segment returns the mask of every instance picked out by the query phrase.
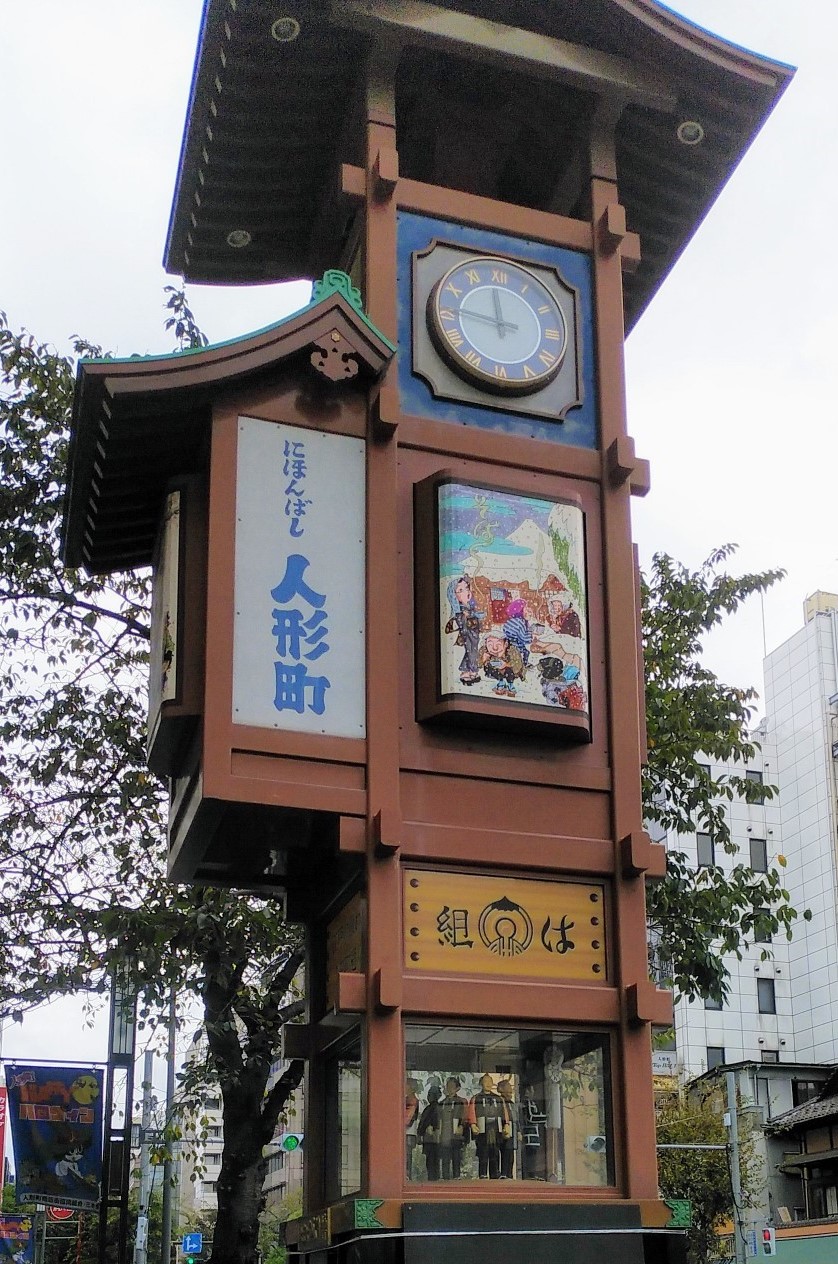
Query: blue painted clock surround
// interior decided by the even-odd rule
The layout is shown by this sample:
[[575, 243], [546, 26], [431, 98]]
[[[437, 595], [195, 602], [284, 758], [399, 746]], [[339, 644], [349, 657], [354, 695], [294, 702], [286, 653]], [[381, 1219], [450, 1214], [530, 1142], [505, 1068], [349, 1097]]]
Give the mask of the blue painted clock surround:
[[[523, 437], [592, 449], [597, 447], [597, 413], [594, 367], [594, 329], [590, 256], [583, 253], [530, 240], [406, 212], [397, 213], [398, 311], [398, 377], [402, 411], [406, 414]], [[557, 268], [568, 283], [578, 289], [580, 304], [580, 344], [584, 403], [570, 410], [562, 422], [505, 411], [500, 407], [484, 407], [434, 397], [425, 381], [413, 374], [411, 361], [412, 281], [412, 256], [415, 251], [426, 249], [437, 238], [476, 253], [495, 252]]]

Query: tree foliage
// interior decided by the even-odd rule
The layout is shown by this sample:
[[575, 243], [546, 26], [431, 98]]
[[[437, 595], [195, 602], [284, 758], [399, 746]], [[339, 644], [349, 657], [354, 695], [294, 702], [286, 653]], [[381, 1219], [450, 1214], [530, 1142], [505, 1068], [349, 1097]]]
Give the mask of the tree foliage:
[[[91, 577], [61, 567], [58, 551], [74, 380], [73, 362], [23, 332], [15, 333], [0, 315], [0, 759], [0, 1013], [12, 1013], [58, 993], [107, 991], [112, 970], [127, 966], [140, 989], [140, 1024], [153, 1024], [166, 1010], [171, 986], [183, 1000], [191, 993], [203, 1009], [211, 1067], [222, 1092], [226, 1141], [218, 1184], [220, 1227], [214, 1246], [215, 1264], [245, 1264], [256, 1256], [264, 1145], [270, 1140], [287, 1098], [302, 1076], [302, 1063], [293, 1061], [272, 1091], [265, 1092], [283, 1024], [302, 1008], [291, 987], [301, 956], [296, 933], [281, 921], [271, 901], [244, 893], [171, 885], [166, 880], [165, 788], [146, 769], [144, 737], [149, 630], [149, 577], [147, 573]], [[203, 341], [180, 290], [169, 293], [169, 323], [184, 351]], [[101, 350], [77, 338], [72, 346], [76, 356], [99, 356]]]
[[[659, 1146], [676, 1146], [685, 1148], [658, 1149], [659, 1183], [663, 1198], [690, 1200], [693, 1221], [687, 1235], [689, 1264], [703, 1264], [718, 1257], [719, 1235], [736, 1217], [741, 1221], [743, 1209], [757, 1205], [759, 1192], [764, 1182], [764, 1166], [756, 1151], [754, 1132], [742, 1125], [739, 1137], [739, 1155], [741, 1198], [738, 1206], [734, 1206], [731, 1175], [728, 1131], [724, 1124], [724, 1107], [719, 1086], [712, 1086], [701, 1094], [682, 1091], [657, 1107], [657, 1137]], [[721, 1149], [702, 1149], [697, 1147], [713, 1145], [725, 1147]]]
[[[729, 809], [734, 799], [756, 804], [772, 800], [777, 789], [745, 777], [746, 767], [760, 748], [749, 732], [756, 692], [723, 684], [701, 661], [705, 637], [750, 596], [766, 590], [784, 574], [779, 569], [733, 576], [722, 569], [736, 550], [730, 545], [715, 550], [698, 570], [691, 571], [665, 554], [656, 554], [642, 586], [648, 761], [642, 775], [645, 818], [668, 836], [667, 877], [649, 889], [649, 917], [653, 942], [666, 964], [676, 992], [687, 997], [710, 996], [722, 1001], [727, 991], [727, 973], [722, 954], [739, 956], [756, 931], [789, 936], [796, 915], [778, 868], [761, 874], [750, 869], [750, 857], [741, 860], [731, 835]], [[707, 833], [719, 858], [723, 853], [737, 859], [724, 869], [718, 864], [695, 869], [677, 845], [678, 837], [696, 832]], [[740, 770], [713, 778], [708, 771], [708, 760], [741, 766]]]

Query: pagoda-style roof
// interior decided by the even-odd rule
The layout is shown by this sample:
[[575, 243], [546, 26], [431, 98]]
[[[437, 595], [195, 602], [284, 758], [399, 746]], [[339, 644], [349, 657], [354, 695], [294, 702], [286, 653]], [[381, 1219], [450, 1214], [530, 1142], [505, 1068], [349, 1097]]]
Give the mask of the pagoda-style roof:
[[151, 564], [163, 498], [170, 480], [199, 470], [205, 458], [213, 399], [230, 387], [243, 389], [280, 370], [303, 372], [314, 388], [333, 393], [356, 381], [365, 391], [381, 374], [396, 350], [363, 313], [360, 294], [346, 274], [330, 270], [315, 285], [313, 301], [302, 310], [259, 331], [231, 341], [163, 356], [87, 359], [79, 362], [68, 458], [69, 480], [66, 494], [62, 534], [62, 556], [65, 564], [99, 574]]
[[358, 125], [363, 70], [372, 42], [388, 42], [397, 61], [395, 106], [401, 176], [542, 210], [582, 216], [587, 189], [577, 143], [596, 104], [620, 111], [617, 129], [617, 178], [630, 229], [640, 234], [643, 259], [635, 274], [625, 277], [626, 328], [633, 326], [719, 193], [792, 77], [792, 69], [717, 38], [652, 0], [411, 0], [298, 0], [286, 17], [268, 0], [206, 0], [164, 264], [190, 281], [221, 283], [269, 282], [316, 275], [335, 263], [348, 235], [354, 207], [341, 192], [340, 164], [363, 165], [362, 132]]

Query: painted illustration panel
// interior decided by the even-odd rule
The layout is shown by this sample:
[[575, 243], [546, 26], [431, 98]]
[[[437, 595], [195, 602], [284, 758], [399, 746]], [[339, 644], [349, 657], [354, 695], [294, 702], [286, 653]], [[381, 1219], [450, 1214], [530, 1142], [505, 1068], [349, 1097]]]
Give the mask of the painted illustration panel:
[[497, 700], [512, 707], [522, 704], [583, 718], [589, 713], [589, 669], [585, 559], [584, 514], [577, 504], [451, 480], [437, 484], [439, 619], [439, 695]]

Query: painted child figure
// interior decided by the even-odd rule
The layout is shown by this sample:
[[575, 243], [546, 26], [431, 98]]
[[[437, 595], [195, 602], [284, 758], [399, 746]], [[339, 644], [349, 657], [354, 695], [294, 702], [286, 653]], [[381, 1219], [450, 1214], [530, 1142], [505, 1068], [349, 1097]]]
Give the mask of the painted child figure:
[[480, 664], [486, 677], [497, 682], [493, 692], [499, 696], [516, 697], [514, 684], [515, 678], [523, 678], [524, 668], [520, 653], [504, 637], [489, 633], [485, 638], [481, 651]]

